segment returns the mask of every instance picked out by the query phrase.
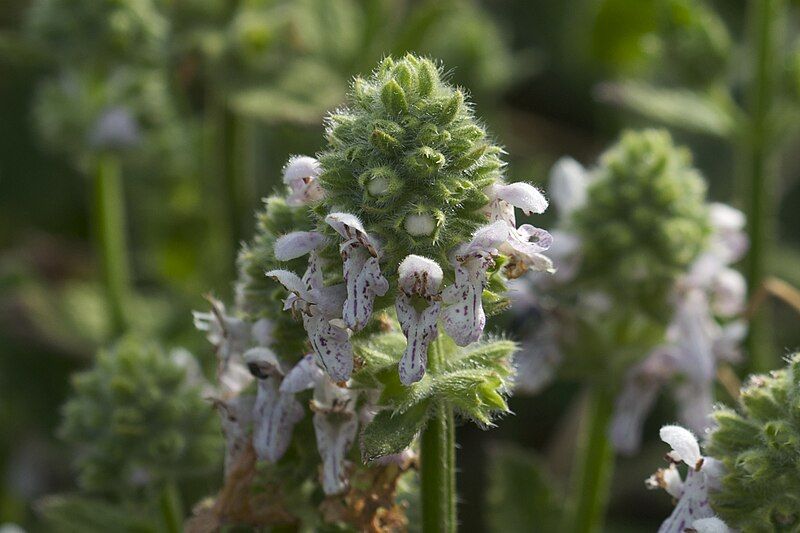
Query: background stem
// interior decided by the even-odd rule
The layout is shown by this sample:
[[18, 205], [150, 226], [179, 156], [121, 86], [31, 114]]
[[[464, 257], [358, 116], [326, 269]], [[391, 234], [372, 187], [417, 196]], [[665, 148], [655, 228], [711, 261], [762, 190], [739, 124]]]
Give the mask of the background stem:
[[181, 533], [183, 530], [183, 508], [180, 493], [174, 481], [169, 481], [164, 485], [159, 501], [165, 528], [168, 533]]
[[589, 391], [586, 418], [583, 425], [581, 443], [578, 452], [579, 461], [574, 477], [573, 496], [576, 500], [574, 533], [592, 533], [602, 530], [614, 463], [613, 449], [607, 435], [608, 428], [613, 411], [613, 395], [604, 387], [596, 385]]
[[130, 276], [125, 223], [125, 206], [120, 163], [116, 155], [106, 153], [98, 155], [94, 179], [94, 234], [96, 241], [96, 251], [101, 266], [111, 325], [111, 336], [117, 336], [123, 332], [127, 326], [126, 313], [126, 304], [130, 287]]
[[[775, 208], [774, 189], [775, 185], [774, 166], [775, 140], [772, 135], [772, 114], [775, 80], [777, 74], [781, 15], [783, 0], [751, 0], [749, 13], [752, 80], [749, 90], [748, 106], [749, 120], [743, 141], [743, 175], [750, 246], [746, 267], [746, 275], [751, 296], [757, 291], [765, 278], [767, 257], [774, 233], [774, 220]], [[771, 333], [767, 308], [763, 307], [753, 318], [747, 344], [750, 361], [750, 372], [766, 371], [778, 363], [771, 345]]]
[[[433, 407], [433, 414], [421, 436], [421, 492], [423, 532], [428, 533], [451, 533], [457, 530], [455, 460], [455, 427], [452, 407], [444, 403], [436, 403]], [[433, 373], [441, 364], [444, 355], [440, 340], [442, 333], [440, 337], [430, 345], [428, 356], [428, 370]]]

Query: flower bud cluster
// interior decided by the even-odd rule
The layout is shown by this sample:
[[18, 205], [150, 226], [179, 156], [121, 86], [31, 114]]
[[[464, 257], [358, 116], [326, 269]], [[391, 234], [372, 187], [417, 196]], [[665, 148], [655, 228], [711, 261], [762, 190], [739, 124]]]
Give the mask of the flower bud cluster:
[[61, 436], [79, 449], [77, 464], [80, 485], [87, 490], [119, 494], [163, 481], [212, 471], [219, 463], [221, 444], [214, 417], [202, 397], [204, 390], [208, 387], [194, 358], [186, 352], [178, 351], [168, 354], [156, 346], [127, 337], [109, 351], [100, 352], [92, 368], [74, 376], [72, 395], [63, 408], [64, 417], [60, 431]]
[[725, 467], [719, 490], [711, 494], [711, 503], [717, 513], [731, 525], [745, 531], [761, 531], [769, 524], [769, 530], [793, 531], [800, 527], [800, 415], [800, 353], [789, 357], [787, 366], [768, 375], [754, 375], [742, 389], [737, 409], [720, 408], [713, 414], [717, 426], [709, 435], [706, 446], [707, 453], [723, 463]]

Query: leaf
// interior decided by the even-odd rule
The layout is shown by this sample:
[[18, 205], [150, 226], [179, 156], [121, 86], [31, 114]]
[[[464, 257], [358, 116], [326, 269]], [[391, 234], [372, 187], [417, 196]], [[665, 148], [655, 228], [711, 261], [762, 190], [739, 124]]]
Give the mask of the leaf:
[[634, 82], [602, 83], [596, 90], [597, 99], [632, 111], [648, 119], [669, 126], [726, 138], [733, 136], [738, 128], [738, 113], [734, 105], [727, 96], [716, 94], [705, 94], [684, 89], [674, 89], [654, 87], [644, 83]]
[[390, 410], [384, 410], [378, 413], [364, 430], [361, 437], [361, 445], [362, 459], [366, 462], [401, 452], [410, 446], [415, 436], [419, 433], [426, 423], [430, 401], [426, 400], [416, 404], [410, 409], [401, 413], [394, 413]]
[[545, 473], [539, 460], [532, 453], [513, 445], [505, 444], [490, 450], [488, 470], [489, 486], [487, 492], [487, 500], [489, 532], [521, 533], [561, 531], [564, 520], [564, 514], [560, 498], [552, 482]]
[[59, 495], [46, 497], [39, 505], [39, 509], [49, 530], [64, 533], [104, 533], [110, 531], [116, 531], [128, 533], [154, 533], [158, 531], [153, 518], [148, 519], [140, 512], [118, 505], [114, 505], [103, 501], [75, 495]]

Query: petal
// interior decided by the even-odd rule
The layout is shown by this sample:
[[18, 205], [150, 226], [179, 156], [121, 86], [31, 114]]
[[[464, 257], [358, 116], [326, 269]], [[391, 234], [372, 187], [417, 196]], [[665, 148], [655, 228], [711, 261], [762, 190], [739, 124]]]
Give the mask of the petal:
[[679, 499], [683, 495], [684, 484], [679, 472], [674, 464], [670, 464], [668, 468], [656, 470], [658, 471], [650, 477], [644, 482], [648, 489], [663, 489], [675, 499]]
[[328, 495], [338, 494], [346, 490], [349, 484], [348, 479], [348, 463], [345, 459], [347, 453], [354, 441], [358, 425], [357, 417], [353, 413], [337, 414], [328, 414], [324, 412], [318, 412], [314, 414], [313, 420], [318, 450], [323, 462], [322, 473], [322, 481], [323, 491]]
[[428, 346], [438, 335], [437, 321], [441, 307], [440, 302], [433, 302], [420, 313], [415, 309], [409, 296], [401, 292], [396, 301], [397, 316], [407, 340], [407, 344], [399, 364], [399, 373], [401, 382], [405, 385], [409, 385], [422, 379], [426, 370]]
[[304, 325], [309, 337], [310, 342], [318, 361], [332, 379], [338, 382], [345, 381], [349, 379], [353, 369], [353, 351], [347, 331], [333, 324], [320, 315], [304, 315]]
[[325, 218], [325, 222], [331, 226], [345, 241], [354, 240], [366, 248], [372, 256], [377, 256], [377, 243], [368, 235], [361, 222], [354, 214], [336, 212], [330, 214]]
[[284, 374], [279, 361], [275, 353], [270, 349], [263, 347], [252, 348], [245, 352], [244, 357], [245, 362], [252, 375], [258, 379], [265, 379], [271, 376], [283, 376]]
[[708, 207], [709, 211], [709, 220], [712, 227], [718, 231], [734, 231], [744, 229], [746, 222], [745, 214], [741, 211], [723, 203], [710, 203]]
[[563, 354], [559, 346], [555, 326], [551, 320], [544, 321], [527, 329], [534, 332], [522, 340], [520, 351], [515, 356], [514, 362], [516, 366], [517, 373], [514, 384], [516, 391], [531, 395], [538, 393], [553, 381], [556, 375], [556, 371], [563, 358]]
[[443, 271], [436, 261], [421, 256], [412, 254], [407, 256], [400, 264], [398, 268], [398, 284], [400, 288], [408, 294], [417, 294], [424, 297], [438, 293], [443, 277]]
[[575, 210], [580, 208], [586, 204], [589, 179], [586, 171], [582, 165], [570, 157], [563, 157], [556, 162], [551, 171], [549, 193], [561, 217], [565, 217]]
[[622, 454], [630, 455], [639, 450], [641, 443], [642, 430], [645, 419], [651, 410], [658, 395], [661, 383], [651, 381], [640, 376], [631, 376], [626, 382], [621, 392], [616, 399], [613, 416], [609, 431], [610, 438], [615, 449]]
[[478, 228], [475, 233], [471, 242], [467, 248], [466, 253], [474, 251], [484, 251], [489, 252], [495, 250], [508, 240], [510, 229], [509, 225], [503, 221], [499, 220], [491, 224]]
[[321, 167], [318, 160], [312, 157], [300, 155], [296, 155], [291, 157], [283, 169], [283, 180], [285, 184], [290, 185], [293, 183], [306, 178], [317, 178], [321, 172]]
[[238, 396], [228, 401], [216, 401], [215, 405], [220, 415], [222, 428], [226, 443], [225, 467], [226, 473], [234, 463], [241, 452], [248, 446], [248, 427], [252, 420], [254, 400], [253, 396]]
[[542, 193], [532, 185], [524, 182], [518, 182], [506, 185], [495, 184], [493, 190], [495, 197], [508, 203], [522, 210], [527, 215], [534, 213], [539, 214], [543, 213], [548, 207], [548, 202]]
[[675, 508], [670, 516], [661, 526], [657, 532], [662, 533], [683, 533], [694, 524], [696, 520], [714, 517], [708, 498], [708, 490], [703, 473], [689, 469], [684, 485], [683, 492]]
[[465, 346], [479, 339], [485, 326], [486, 318], [482, 303], [482, 296], [487, 270], [494, 262], [489, 254], [477, 254], [466, 258], [456, 266], [455, 282], [443, 292], [443, 299], [445, 303], [450, 304], [444, 311], [444, 327], [447, 332], [459, 346]]
[[671, 329], [670, 335], [675, 338], [675, 342], [678, 347], [676, 354], [680, 369], [692, 382], [709, 382], [715, 378], [715, 359], [713, 351], [713, 341], [720, 335], [720, 328], [711, 315], [706, 296], [701, 290], [690, 290], [683, 298], [678, 307]]
[[287, 291], [296, 295], [304, 303], [313, 303], [314, 299], [312, 295], [309, 291], [306, 284], [301, 278], [292, 272], [285, 270], [276, 269], [266, 272], [266, 276], [270, 277], [282, 284]]
[[692, 524], [692, 529], [698, 533], [728, 533], [731, 531], [725, 523], [717, 517], [711, 517], [695, 520]]
[[271, 320], [265, 318], [261, 318], [252, 325], [251, 332], [252, 339], [260, 346], [267, 346], [271, 344], [273, 340], [274, 325]]
[[316, 384], [325, 377], [324, 373], [317, 363], [314, 354], [306, 354], [290, 371], [285, 377], [282, 382], [280, 388], [280, 393], [296, 393], [313, 388]]
[[292, 394], [280, 394], [277, 379], [273, 378], [260, 380], [254, 408], [254, 420], [253, 445], [260, 459], [273, 463], [279, 460], [286, 451], [291, 441], [294, 425], [302, 419], [304, 413], [301, 405]]
[[355, 331], [360, 331], [368, 322], [372, 314], [375, 297], [384, 295], [388, 289], [388, 281], [381, 273], [378, 259], [370, 255], [364, 247], [357, 245], [351, 241], [343, 245], [342, 252], [344, 259], [343, 272], [347, 289], [347, 298], [344, 303], [343, 316], [346, 325]]
[[661, 440], [671, 446], [674, 453], [677, 457], [691, 467], [690, 470], [696, 467], [701, 458], [698, 441], [694, 435], [688, 430], [682, 427], [673, 425], [669, 425], [661, 428], [660, 433]]
[[716, 315], [726, 318], [734, 316], [742, 312], [745, 306], [747, 294], [747, 284], [743, 275], [739, 272], [730, 268], [726, 268], [718, 272], [712, 283], [711, 305]]
[[277, 239], [274, 245], [274, 252], [275, 258], [279, 261], [288, 261], [305, 255], [318, 248], [325, 243], [325, 237], [320, 233], [313, 231], [295, 231], [282, 236]]
[[674, 394], [678, 405], [679, 415], [680, 421], [692, 430], [700, 434], [704, 433], [713, 423], [711, 415], [713, 408], [713, 382], [695, 383], [690, 381], [682, 384], [677, 387]]

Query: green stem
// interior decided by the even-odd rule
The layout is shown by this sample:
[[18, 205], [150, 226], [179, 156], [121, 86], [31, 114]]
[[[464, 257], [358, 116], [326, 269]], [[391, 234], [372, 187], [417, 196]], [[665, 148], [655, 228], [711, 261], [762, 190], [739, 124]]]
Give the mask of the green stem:
[[174, 481], [169, 481], [164, 485], [159, 499], [159, 503], [166, 531], [169, 533], [181, 533], [183, 530], [183, 508], [180, 493]]
[[613, 449], [607, 435], [609, 425], [613, 410], [613, 396], [610, 391], [600, 386], [594, 386], [589, 392], [589, 404], [586, 412], [587, 418], [584, 425], [580, 448], [578, 452], [580, 458], [575, 475], [574, 496], [577, 501], [573, 529], [573, 533], [592, 533], [602, 530], [614, 463]]
[[130, 285], [129, 263], [125, 227], [125, 206], [120, 163], [118, 158], [112, 154], [101, 154], [97, 157], [94, 180], [94, 233], [96, 241], [96, 251], [101, 266], [110, 318], [112, 335], [116, 336], [123, 332], [127, 324], [126, 315], [126, 306]]
[[[422, 434], [421, 441], [421, 488], [423, 533], [454, 533], [457, 528], [456, 500], [455, 447], [455, 425], [452, 407], [444, 403], [436, 403], [432, 408], [434, 412]], [[441, 366], [444, 355], [442, 347], [440, 338], [430, 344], [428, 356], [428, 371], [433, 372]]]
[[[782, 0], [751, 0], [749, 17], [752, 58], [752, 81], [749, 92], [748, 106], [749, 120], [744, 142], [742, 163], [750, 244], [746, 273], [751, 296], [765, 280], [766, 260], [773, 233], [775, 204], [773, 195], [774, 183], [774, 139], [772, 135], [772, 109], [778, 62], [777, 58], [780, 14], [782, 10]], [[747, 345], [751, 360], [751, 371], [766, 371], [777, 363], [772, 351], [769, 318], [763, 309], [753, 319]]]

